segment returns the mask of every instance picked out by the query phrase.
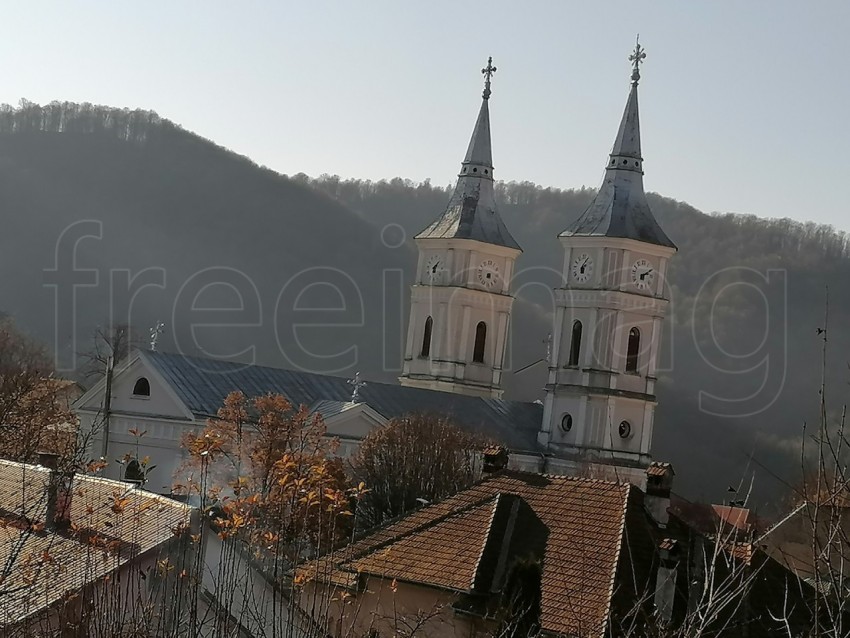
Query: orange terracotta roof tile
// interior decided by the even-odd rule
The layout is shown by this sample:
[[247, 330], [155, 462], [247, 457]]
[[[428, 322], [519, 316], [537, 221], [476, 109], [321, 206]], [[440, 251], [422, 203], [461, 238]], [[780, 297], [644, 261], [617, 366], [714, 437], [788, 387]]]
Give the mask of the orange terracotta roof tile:
[[647, 476], [663, 476], [669, 472], [673, 472], [674, 474], [672, 466], [670, 463], [662, 462], [652, 462], [646, 471]]

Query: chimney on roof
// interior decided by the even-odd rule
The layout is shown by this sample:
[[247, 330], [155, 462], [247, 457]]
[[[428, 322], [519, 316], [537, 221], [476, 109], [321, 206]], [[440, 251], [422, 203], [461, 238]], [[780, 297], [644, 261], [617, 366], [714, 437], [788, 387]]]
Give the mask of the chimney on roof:
[[666, 527], [669, 520], [670, 497], [671, 493], [674, 471], [670, 463], [652, 462], [646, 471], [646, 486], [645, 505], [651, 517], [661, 528]]
[[39, 465], [48, 469], [49, 473], [47, 484], [45, 523], [46, 529], [53, 532], [66, 530], [70, 525], [70, 507], [72, 491], [73, 472], [59, 471], [59, 455], [51, 452], [38, 452]]
[[483, 472], [488, 473], [493, 473], [507, 468], [509, 456], [506, 448], [496, 445], [485, 448], [483, 452]]
[[676, 587], [676, 580], [679, 563], [680, 550], [678, 541], [665, 537], [658, 546], [660, 561], [657, 573], [656, 587], [654, 599], [657, 616], [663, 625], [668, 625], [672, 618]]

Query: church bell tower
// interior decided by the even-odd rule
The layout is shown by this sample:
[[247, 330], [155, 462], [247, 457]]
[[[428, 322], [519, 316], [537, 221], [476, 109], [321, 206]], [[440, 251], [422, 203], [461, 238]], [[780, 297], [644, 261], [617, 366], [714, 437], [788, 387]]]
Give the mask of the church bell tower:
[[485, 80], [482, 104], [455, 189], [443, 214], [415, 237], [419, 255], [415, 282], [412, 287], [410, 316], [402, 375], [399, 380], [402, 385], [491, 398], [502, 398], [501, 383], [513, 301], [510, 286], [515, 261], [521, 251], [498, 214], [495, 202], [489, 114], [492, 75], [496, 70], [490, 57], [487, 67], [482, 70]]
[[626, 466], [648, 465], [656, 400], [656, 372], [663, 318], [668, 304], [665, 287], [668, 261], [678, 250], [656, 222], [645, 197], [639, 124], [638, 97], [639, 66], [646, 55], [638, 43], [629, 59], [633, 64], [630, 92], [601, 187], [586, 211], [559, 236], [565, 251], [561, 288], [556, 290], [556, 315], [540, 442], [557, 455]]

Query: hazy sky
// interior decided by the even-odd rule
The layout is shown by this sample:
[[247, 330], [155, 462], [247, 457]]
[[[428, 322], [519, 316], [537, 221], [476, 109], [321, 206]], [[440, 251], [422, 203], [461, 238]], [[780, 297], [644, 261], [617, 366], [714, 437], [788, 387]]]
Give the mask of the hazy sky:
[[0, 101], [16, 104], [21, 97], [42, 103], [60, 99], [150, 109], [188, 129], [283, 173], [333, 174], [374, 179], [397, 176], [445, 184], [455, 178], [480, 103], [481, 69], [490, 54], [497, 66], [491, 108], [496, 177], [507, 180], [525, 180], [563, 188], [598, 185], [628, 91], [629, 55], [637, 31], [648, 54], [642, 73], [640, 100], [647, 188], [687, 202], [705, 211], [730, 211], [825, 222], [850, 231], [850, 214], [844, 189], [850, 167], [850, 87], [850, 1], [683, 2], [410, 2], [365, 0], [281, 2], [36, 2], [6, 2], [0, 24]]

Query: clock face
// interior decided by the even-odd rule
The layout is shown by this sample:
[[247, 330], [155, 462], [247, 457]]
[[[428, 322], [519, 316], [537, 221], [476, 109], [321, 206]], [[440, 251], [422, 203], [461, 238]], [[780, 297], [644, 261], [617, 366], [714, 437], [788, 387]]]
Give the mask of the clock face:
[[588, 282], [592, 274], [594, 265], [592, 257], [586, 253], [582, 253], [573, 260], [571, 267], [571, 273], [574, 281], [582, 284]]
[[497, 284], [499, 277], [499, 270], [497, 264], [492, 260], [488, 259], [480, 263], [477, 269], [477, 276], [480, 283], [487, 288], [492, 288]]
[[441, 275], [443, 266], [441, 255], [432, 255], [426, 263], [426, 277], [428, 281], [433, 282], [438, 281]]
[[640, 290], [645, 291], [651, 289], [655, 276], [654, 266], [650, 262], [645, 259], [638, 259], [633, 265], [631, 269], [631, 276], [633, 284]]

